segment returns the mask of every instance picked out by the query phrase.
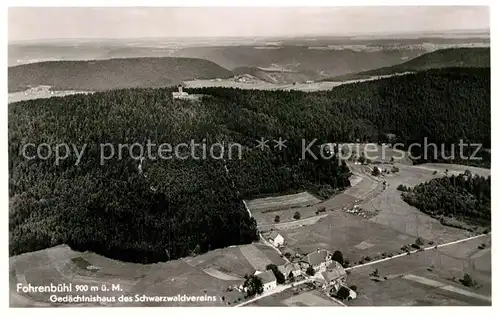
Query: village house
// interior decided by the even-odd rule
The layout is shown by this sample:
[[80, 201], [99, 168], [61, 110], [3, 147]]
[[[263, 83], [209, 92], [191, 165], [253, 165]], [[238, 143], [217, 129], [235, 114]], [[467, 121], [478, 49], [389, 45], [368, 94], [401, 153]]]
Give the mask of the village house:
[[276, 278], [272, 270], [267, 270], [263, 272], [256, 272], [255, 276], [256, 276], [262, 279], [263, 287], [264, 291], [267, 291], [272, 289], [276, 287], [277, 283]]
[[272, 246], [278, 247], [283, 246], [285, 241], [284, 242], [284, 237], [277, 232], [275, 231], [274, 231], [270, 233], [269, 238], [269, 242], [274, 245]]
[[282, 272], [286, 280], [289, 276], [291, 272], [293, 276], [293, 277], [297, 277], [301, 275], [302, 271], [301, 267], [299, 264], [295, 263], [286, 263], [286, 264], [278, 266], [278, 269]]
[[336, 292], [343, 286], [347, 283], [347, 275], [345, 270], [341, 264], [335, 261], [331, 261], [333, 262], [327, 267], [325, 271], [321, 273], [321, 280], [324, 289], [329, 289], [334, 288]]
[[314, 252], [310, 253], [306, 256], [305, 261], [311, 266], [312, 266], [316, 273], [317, 272], [322, 272], [326, 270], [327, 266], [331, 264], [333, 262], [332, 261], [329, 254], [326, 250], [322, 249]]

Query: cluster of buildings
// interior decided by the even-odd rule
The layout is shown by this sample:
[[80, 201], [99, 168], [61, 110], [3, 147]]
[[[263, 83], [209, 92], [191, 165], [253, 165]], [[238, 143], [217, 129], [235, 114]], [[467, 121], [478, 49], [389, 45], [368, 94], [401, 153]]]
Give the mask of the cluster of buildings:
[[189, 100], [193, 101], [198, 100], [204, 95], [198, 94], [190, 94], [186, 92], [183, 91], [183, 86], [184, 85], [180, 84], [177, 86], [178, 90], [177, 92], [172, 92], [172, 98], [175, 100]]
[[[285, 279], [292, 277], [297, 278], [311, 276], [306, 273], [311, 266], [314, 270], [314, 274], [313, 279], [315, 283], [329, 293], [333, 291], [338, 292], [343, 287], [348, 288], [350, 292], [350, 296], [353, 300], [357, 296], [355, 292], [347, 287], [347, 274], [343, 266], [339, 263], [331, 259], [331, 255], [326, 249], [319, 249], [310, 253], [295, 261], [288, 261], [286, 264], [278, 266], [278, 270], [284, 275]], [[264, 291], [271, 290], [277, 286], [276, 278], [271, 270], [261, 272], [257, 271], [255, 275], [261, 278], [264, 286]], [[286, 244], [284, 237], [276, 231], [272, 231], [267, 236], [267, 240], [276, 248], [282, 247]]]

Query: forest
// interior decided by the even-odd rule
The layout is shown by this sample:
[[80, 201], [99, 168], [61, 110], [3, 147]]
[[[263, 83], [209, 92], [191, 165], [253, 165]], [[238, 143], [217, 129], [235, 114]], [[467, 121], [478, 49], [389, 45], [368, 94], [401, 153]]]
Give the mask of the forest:
[[203, 59], [172, 57], [141, 58], [119, 58], [104, 60], [74, 61], [48, 61], [14, 66], [8, 68], [8, 92], [21, 91], [41, 85], [50, 85], [52, 90], [101, 91], [116, 89], [146, 87], [161, 87], [177, 85], [181, 81], [196, 78], [202, 79], [211, 78], [225, 78], [234, 76], [232, 72], [212, 62]]
[[491, 226], [491, 175], [486, 178], [478, 175], [472, 175], [468, 170], [465, 174], [453, 175], [431, 180], [429, 182], [423, 183], [402, 192], [402, 197], [407, 203], [436, 218], [447, 217], [452, 218], [465, 223], [482, 226]]
[[356, 73], [351, 73], [345, 74], [331, 78], [323, 79], [326, 81], [331, 80], [336, 81], [368, 78], [371, 76], [378, 76], [409, 72], [417, 72], [432, 69], [436, 69], [456, 67], [465, 68], [465, 67], [486, 68], [490, 67], [490, 47], [464, 48], [457, 48], [442, 49], [422, 54], [414, 58], [408, 60], [402, 63], [380, 68], [373, 69]]
[[[317, 138], [319, 142], [385, 141], [386, 133], [393, 133], [404, 143], [428, 137], [434, 141], [450, 143], [463, 139], [490, 145], [490, 84], [489, 69], [471, 69], [434, 70], [376, 81], [341, 86], [326, 92], [266, 91], [213, 88], [189, 89], [189, 93], [199, 93], [206, 96], [199, 102], [172, 100], [171, 93], [175, 88], [127, 89], [20, 102], [9, 105], [9, 227], [10, 233], [9, 254], [14, 255], [65, 243], [78, 250], [90, 250], [119, 260], [147, 263], [169, 260], [232, 245], [249, 243], [258, 238], [256, 223], [245, 210], [242, 199], [266, 195], [289, 193], [305, 190], [324, 198], [349, 186], [349, 170], [345, 163], [334, 159], [301, 158], [302, 139], [310, 140]], [[243, 158], [194, 160], [139, 160], [130, 156], [114, 157], [100, 165], [100, 144], [163, 143], [177, 144], [191, 140], [207, 143], [237, 143], [243, 146]], [[80, 148], [86, 144], [85, 152], [77, 166], [74, 152], [56, 166], [53, 160], [26, 159], [20, 152], [26, 143], [55, 145], [61, 143], [73, 144]], [[270, 148], [263, 150], [255, 149], [256, 143], [262, 137], [272, 140], [281, 137], [287, 141], [285, 149]]]

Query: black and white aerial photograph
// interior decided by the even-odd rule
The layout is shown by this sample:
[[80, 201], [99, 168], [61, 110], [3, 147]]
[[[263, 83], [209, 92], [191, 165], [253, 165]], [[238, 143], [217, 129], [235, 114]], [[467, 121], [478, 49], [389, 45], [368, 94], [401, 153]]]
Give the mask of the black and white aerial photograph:
[[[492, 307], [491, 137], [490, 7], [486, 5], [341, 6], [327, 3], [314, 6], [153, 6], [7, 7], [6, 65], [5, 157], [5, 237], [8, 241], [8, 268], [3, 268], [8, 308], [116, 307], [226, 307], [398, 307]], [[167, 309], [161, 309], [163, 317], [171, 317]], [[245, 309], [225, 313], [240, 315]], [[329, 316], [348, 312], [323, 312]]]

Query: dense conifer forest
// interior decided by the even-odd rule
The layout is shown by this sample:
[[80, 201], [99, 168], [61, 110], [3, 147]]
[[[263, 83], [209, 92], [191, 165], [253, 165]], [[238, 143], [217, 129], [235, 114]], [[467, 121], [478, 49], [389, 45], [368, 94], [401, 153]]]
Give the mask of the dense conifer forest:
[[[308, 190], [322, 198], [349, 186], [349, 168], [337, 159], [316, 159], [310, 155], [302, 157], [302, 142], [317, 139], [316, 146], [326, 142], [385, 141], [388, 133], [393, 133], [404, 144], [427, 137], [433, 142], [456, 143], [461, 139], [490, 146], [490, 74], [488, 68], [454, 68], [428, 71], [376, 81], [341, 86], [325, 92], [266, 91], [213, 88], [192, 89], [187, 91], [206, 95], [200, 102], [171, 100], [172, 88], [128, 89], [21, 102], [9, 105], [9, 136], [10, 256], [65, 243], [76, 249], [89, 250], [121, 260], [147, 263], [173, 259], [231, 245], [248, 243], [258, 238], [255, 220], [245, 210], [242, 199], [265, 195]], [[237, 143], [242, 145], [242, 159], [227, 157], [228, 148], [223, 149], [224, 158], [155, 160], [132, 157], [127, 152], [121, 159], [116, 156], [100, 164], [100, 144], [138, 144], [187, 143], [191, 140], [209, 145], [217, 142], [226, 145]], [[55, 165], [54, 160], [26, 159], [20, 153], [27, 143], [55, 145], [61, 143], [73, 144], [80, 150], [86, 145], [80, 163], [76, 165], [77, 156], [72, 149], [67, 158]], [[280, 137], [287, 141], [285, 149], [276, 149], [271, 141], [265, 150], [256, 149], [256, 140], [263, 138], [272, 140]], [[28, 155], [35, 155], [35, 148], [29, 148]]]
[[416, 186], [402, 193], [402, 199], [409, 204], [418, 208], [423, 212], [436, 218], [447, 217], [470, 224], [485, 226], [490, 226], [491, 220], [491, 177], [486, 178], [468, 173], [448, 176], [442, 178], [434, 179], [430, 181]]

